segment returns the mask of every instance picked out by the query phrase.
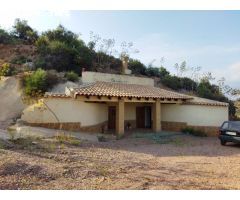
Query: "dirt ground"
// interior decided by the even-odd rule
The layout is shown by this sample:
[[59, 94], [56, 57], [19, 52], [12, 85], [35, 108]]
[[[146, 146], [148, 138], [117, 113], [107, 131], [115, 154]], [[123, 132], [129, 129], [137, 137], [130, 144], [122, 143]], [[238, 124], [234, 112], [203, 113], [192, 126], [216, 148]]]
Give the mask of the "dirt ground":
[[179, 135], [171, 138], [168, 142], [161, 144], [145, 138], [135, 138], [129, 137], [119, 140], [104, 142], [91, 142], [60, 139], [51, 140], [47, 139], [33, 139], [19, 140], [14, 142], [0, 143], [0, 189], [240, 189], [240, 146], [231, 144], [227, 146], [221, 146], [217, 138], [206, 138], [184, 135]]

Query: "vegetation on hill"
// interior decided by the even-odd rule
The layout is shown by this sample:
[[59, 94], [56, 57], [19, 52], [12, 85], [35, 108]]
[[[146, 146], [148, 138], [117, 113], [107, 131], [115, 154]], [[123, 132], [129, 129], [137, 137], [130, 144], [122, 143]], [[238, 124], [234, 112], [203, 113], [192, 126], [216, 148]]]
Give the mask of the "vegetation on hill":
[[185, 61], [180, 64], [175, 64], [176, 75], [172, 75], [164, 66], [157, 67], [152, 64], [147, 66], [138, 60], [131, 58], [131, 54], [139, 52], [134, 48], [132, 43], [122, 42], [120, 51], [115, 50], [115, 39], [103, 39], [98, 35], [90, 33], [90, 42], [87, 44], [76, 34], [60, 25], [55, 29], [44, 32], [40, 34], [28, 25], [27, 21], [16, 19], [11, 32], [0, 28], [0, 44], [5, 45], [27, 45], [33, 47], [31, 55], [25, 56], [20, 54], [21, 48], [18, 49], [19, 55], [11, 59], [10, 63], [4, 63], [2, 66], [0, 61], [0, 73], [3, 75], [11, 75], [15, 72], [14, 68], [23, 65], [28, 67], [22, 69], [27, 70], [36, 71], [24, 78], [25, 93], [29, 95], [33, 95], [38, 92], [43, 93], [51, 86], [58, 82], [56, 75], [47, 72], [50, 70], [55, 70], [59, 72], [66, 72], [65, 78], [69, 80], [78, 81], [78, 76], [81, 76], [81, 72], [83, 68], [89, 71], [93, 71], [113, 73], [121, 73], [121, 57], [129, 57], [129, 67], [135, 75], [157, 78], [159, 84], [174, 90], [192, 94], [201, 97], [224, 102], [230, 103], [230, 115], [235, 117], [236, 108], [233, 103], [226, 95], [236, 94], [240, 90], [234, 90], [225, 84], [225, 79], [223, 78], [217, 81], [217, 85], [211, 83], [214, 78], [211, 73], [202, 74], [199, 67], [189, 67]]

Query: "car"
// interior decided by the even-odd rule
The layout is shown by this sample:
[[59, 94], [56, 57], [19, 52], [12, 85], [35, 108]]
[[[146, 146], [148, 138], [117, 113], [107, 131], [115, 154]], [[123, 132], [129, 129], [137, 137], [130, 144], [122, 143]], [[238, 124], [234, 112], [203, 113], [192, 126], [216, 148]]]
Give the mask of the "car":
[[227, 142], [231, 142], [240, 144], [240, 121], [224, 121], [222, 125], [219, 130], [219, 135], [218, 137], [220, 140], [221, 145], [226, 145]]

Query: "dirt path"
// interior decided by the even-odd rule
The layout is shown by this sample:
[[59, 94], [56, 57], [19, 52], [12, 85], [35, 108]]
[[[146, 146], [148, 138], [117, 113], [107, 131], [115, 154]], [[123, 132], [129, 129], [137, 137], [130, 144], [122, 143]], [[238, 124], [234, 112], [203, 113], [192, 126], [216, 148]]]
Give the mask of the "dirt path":
[[50, 151], [38, 149], [33, 146], [23, 149], [0, 150], [0, 189], [103, 189], [240, 189], [240, 146], [234, 145], [223, 147], [216, 138], [202, 138], [183, 135], [177, 136], [170, 143], [164, 144], [157, 144], [152, 141], [143, 139], [127, 138], [122, 140], [98, 143], [87, 143], [83, 142], [77, 146], [66, 146], [57, 145]]

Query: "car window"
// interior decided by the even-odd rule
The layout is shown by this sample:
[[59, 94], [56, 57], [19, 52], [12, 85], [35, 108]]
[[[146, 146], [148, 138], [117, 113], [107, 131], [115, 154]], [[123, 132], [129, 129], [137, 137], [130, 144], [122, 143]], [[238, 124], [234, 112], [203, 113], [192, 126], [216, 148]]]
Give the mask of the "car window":
[[237, 120], [236, 122], [233, 122], [228, 125], [230, 125], [232, 126], [228, 128], [231, 128], [233, 130], [239, 131], [240, 129], [240, 124]]
[[235, 131], [240, 131], [240, 121], [227, 121], [229, 122], [224, 122], [221, 128], [224, 129]]
[[229, 127], [229, 123], [228, 122], [224, 122], [222, 126], [223, 129], [228, 129]]

